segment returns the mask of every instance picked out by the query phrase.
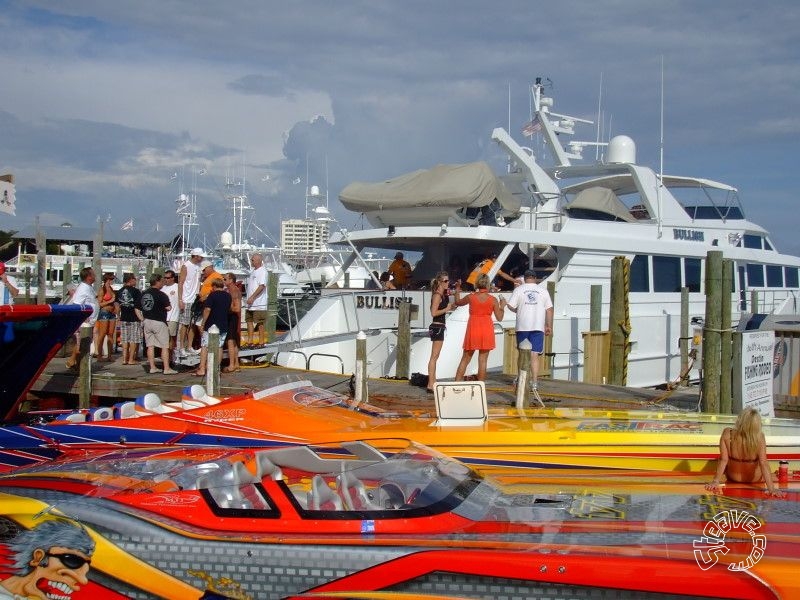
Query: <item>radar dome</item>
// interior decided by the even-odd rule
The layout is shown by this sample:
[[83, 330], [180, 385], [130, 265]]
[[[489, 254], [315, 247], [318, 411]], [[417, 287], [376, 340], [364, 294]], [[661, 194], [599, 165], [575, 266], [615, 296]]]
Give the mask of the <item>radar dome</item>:
[[314, 185], [310, 187], [310, 195], [313, 196], [319, 196], [320, 194], [320, 190], [318, 186]]
[[220, 241], [222, 248], [226, 250], [230, 250], [233, 243], [233, 236], [231, 232], [225, 230], [220, 237]]
[[636, 160], [636, 149], [635, 142], [629, 137], [624, 135], [620, 135], [612, 138], [609, 143], [608, 150], [608, 163], [617, 164], [635, 164]]

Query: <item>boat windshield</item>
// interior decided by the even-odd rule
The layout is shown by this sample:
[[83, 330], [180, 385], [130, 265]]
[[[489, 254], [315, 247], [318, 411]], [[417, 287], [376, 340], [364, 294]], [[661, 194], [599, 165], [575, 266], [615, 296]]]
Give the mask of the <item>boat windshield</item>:
[[[27, 476], [35, 474], [62, 479], [74, 479], [97, 488], [91, 495], [98, 496], [147, 492], [174, 493], [200, 489], [219, 510], [233, 509], [239, 517], [246, 511], [257, 511], [262, 516], [277, 515], [273, 494], [282, 493], [289, 497], [302, 514], [318, 513], [318, 518], [340, 512], [355, 511], [361, 513], [380, 512], [383, 519], [441, 512], [454, 509], [479, 485], [481, 477], [466, 466], [423, 445], [393, 439], [381, 441], [381, 448], [393, 448], [385, 452], [363, 442], [351, 442], [322, 446], [294, 446], [277, 449], [235, 449], [213, 448], [138, 450], [105, 452], [85, 458], [52, 462], [16, 471], [16, 475]], [[276, 482], [277, 487], [264, 485], [269, 480]]]
[[[414, 442], [399, 451], [385, 454], [364, 443], [357, 442], [344, 445], [347, 452], [328, 459], [328, 452], [315, 453], [307, 446], [273, 451], [269, 457], [281, 469], [284, 482], [301, 508], [308, 511], [409, 512], [438, 512], [454, 509], [478, 484], [481, 478], [467, 466]], [[385, 441], [382, 445], [399, 444], [399, 440]]]
[[725, 185], [712, 182], [707, 183], [703, 180], [685, 180], [695, 185], [684, 184], [675, 177], [664, 180], [670, 192], [678, 201], [686, 212], [692, 219], [729, 220], [745, 220], [745, 215], [736, 189]]

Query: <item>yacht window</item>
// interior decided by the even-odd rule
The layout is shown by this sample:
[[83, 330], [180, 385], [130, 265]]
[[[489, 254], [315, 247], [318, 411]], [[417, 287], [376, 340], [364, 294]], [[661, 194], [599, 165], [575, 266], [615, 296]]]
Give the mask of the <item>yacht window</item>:
[[765, 237], [764, 242], [764, 248], [767, 250], [773, 251], [774, 249], [768, 240]]
[[747, 248], [758, 249], [762, 249], [762, 237], [758, 235], [750, 234], [744, 234], [744, 247]]
[[764, 287], [765, 280], [764, 279], [764, 272], [763, 265], [759, 264], [746, 264], [748, 288], [759, 287]]
[[783, 270], [781, 266], [777, 265], [766, 265], [767, 287], [771, 287], [776, 288], [783, 287]]
[[688, 288], [690, 292], [701, 292], [701, 259], [697, 258], [684, 258], [684, 285]]
[[653, 256], [653, 283], [655, 292], [673, 292], [680, 291], [681, 285], [680, 258], [673, 256]]
[[788, 288], [796, 288], [800, 287], [800, 277], [798, 277], [798, 268], [786, 266], [784, 268], [785, 286]]
[[647, 255], [636, 255], [631, 263], [630, 272], [630, 292], [649, 292], [649, 267]]

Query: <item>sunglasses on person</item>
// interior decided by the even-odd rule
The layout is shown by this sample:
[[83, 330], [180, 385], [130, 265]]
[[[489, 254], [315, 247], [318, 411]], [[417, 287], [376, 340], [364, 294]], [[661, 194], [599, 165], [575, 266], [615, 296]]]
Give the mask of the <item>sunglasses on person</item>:
[[59, 559], [66, 568], [73, 569], [78, 569], [86, 564], [90, 564], [91, 560], [79, 555], [71, 553], [51, 553], [47, 552], [45, 556]]

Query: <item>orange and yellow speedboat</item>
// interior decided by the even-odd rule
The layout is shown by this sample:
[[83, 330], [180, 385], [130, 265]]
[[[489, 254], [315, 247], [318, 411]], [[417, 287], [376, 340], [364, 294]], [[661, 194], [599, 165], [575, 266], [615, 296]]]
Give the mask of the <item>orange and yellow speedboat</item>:
[[[569, 467], [633, 469], [691, 473], [712, 472], [722, 428], [733, 425], [733, 417], [691, 413], [557, 409], [538, 409], [521, 412], [510, 408], [493, 408], [481, 419], [450, 420], [391, 412], [352, 400], [314, 386], [307, 380], [297, 380], [245, 395], [219, 400], [206, 396], [200, 385], [185, 389], [183, 403], [162, 403], [154, 393], [111, 407], [65, 415], [50, 423], [0, 428], [0, 462], [6, 470], [57, 456], [69, 448], [93, 448], [111, 445], [128, 448], [156, 444], [200, 446], [262, 446], [397, 438], [412, 439], [467, 463], [485, 468], [510, 468], [527, 469]], [[795, 420], [774, 418], [763, 420], [770, 460], [790, 460], [790, 471], [800, 468], [800, 428]]]

